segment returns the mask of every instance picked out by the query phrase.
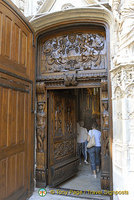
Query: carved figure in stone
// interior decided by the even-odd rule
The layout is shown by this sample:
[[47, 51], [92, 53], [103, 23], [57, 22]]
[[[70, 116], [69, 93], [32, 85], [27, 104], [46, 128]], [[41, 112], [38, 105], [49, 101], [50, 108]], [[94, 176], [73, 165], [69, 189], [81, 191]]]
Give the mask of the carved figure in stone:
[[120, 87], [119, 86], [115, 89], [114, 93], [114, 97], [117, 99], [123, 98], [122, 97], [122, 91]]
[[134, 84], [133, 84], [129, 86], [128, 86], [126, 94], [127, 94], [127, 98], [134, 98]]
[[19, 0], [19, 8], [23, 13], [24, 11], [24, 0]]
[[37, 10], [39, 10], [39, 9], [42, 5], [44, 1], [45, 0], [37, 0]]
[[115, 21], [114, 27], [115, 31], [114, 30], [115, 35], [114, 40], [115, 40], [115, 44], [114, 49], [115, 47], [114, 51], [115, 50], [114, 54], [115, 56], [113, 62], [116, 66], [117, 62], [117, 57], [119, 52], [119, 48], [120, 44], [119, 45], [120, 41], [120, 27], [119, 29], [120, 25], [120, 6], [121, 0], [113, 0], [113, 13]]
[[131, 16], [132, 18], [134, 11], [134, 0], [125, 0], [122, 7], [121, 8], [121, 25], [120, 23], [121, 29], [121, 35], [125, 35], [126, 34], [134, 27], [134, 20], [130, 19]]

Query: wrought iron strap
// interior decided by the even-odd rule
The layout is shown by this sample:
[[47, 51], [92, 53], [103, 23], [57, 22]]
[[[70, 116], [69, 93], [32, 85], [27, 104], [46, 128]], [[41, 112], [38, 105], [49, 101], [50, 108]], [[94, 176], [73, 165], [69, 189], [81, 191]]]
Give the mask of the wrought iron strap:
[[81, 34], [73, 34], [55, 37], [55, 38], [48, 40], [41, 44], [41, 69], [45, 72], [51, 72], [70, 71], [76, 70], [97, 69], [104, 69], [106, 64], [106, 49], [105, 40], [104, 36], [103, 36], [99, 34], [85, 34], [79, 33]]

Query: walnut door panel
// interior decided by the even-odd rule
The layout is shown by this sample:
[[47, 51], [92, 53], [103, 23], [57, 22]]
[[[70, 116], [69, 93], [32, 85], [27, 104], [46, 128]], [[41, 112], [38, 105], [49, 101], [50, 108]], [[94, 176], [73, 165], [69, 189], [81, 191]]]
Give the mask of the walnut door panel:
[[27, 25], [25, 24], [24, 19], [22, 21], [22, 18], [10, 8], [7, 4], [2, 1], [0, 1], [0, 28], [1, 26], [0, 35], [0, 58], [1, 62], [0, 63], [0, 67], [7, 70], [7, 69], [12, 72], [16, 73], [16, 71], [20, 75], [24, 76], [28, 78], [33, 74], [30, 70], [32, 61], [33, 47], [32, 45], [33, 41], [33, 34]]
[[[31, 110], [30, 104], [31, 102], [30, 86], [24, 84], [24, 82], [15, 82], [14, 80], [14, 87], [8, 83], [8, 79], [6, 85], [6, 79], [4, 76], [4, 82], [2, 78], [0, 80], [0, 123], [0, 173], [0, 188], [1, 199], [5, 199], [10, 196], [15, 199], [14, 193], [18, 191], [20, 195], [24, 194], [27, 190], [26, 188], [28, 184], [27, 175], [28, 177], [28, 157], [27, 155], [28, 147], [27, 143], [29, 134], [29, 114], [28, 114]], [[20, 84], [20, 88], [17, 87], [18, 83]], [[15, 89], [15, 84], [17, 85]], [[22, 90], [21, 85], [23, 88]]]
[[55, 186], [61, 183], [72, 176], [77, 172], [78, 159], [76, 153], [76, 129], [75, 124], [76, 126], [75, 105], [75, 98], [72, 96], [68, 94], [63, 94], [59, 92], [50, 92], [49, 95], [49, 117], [48, 138], [48, 146], [51, 147], [48, 151], [48, 156], [49, 154], [48, 161], [48, 184], [51, 186]]
[[34, 63], [33, 32], [30, 26], [26, 21], [26, 20], [18, 9], [14, 5], [10, 0], [4, 1], [0, 0], [0, 199], [8, 200], [12, 199], [17, 200], [19, 199], [24, 200], [30, 195], [33, 190], [34, 154], [34, 116], [33, 112], [34, 108], [34, 79], [35, 75], [34, 70]]

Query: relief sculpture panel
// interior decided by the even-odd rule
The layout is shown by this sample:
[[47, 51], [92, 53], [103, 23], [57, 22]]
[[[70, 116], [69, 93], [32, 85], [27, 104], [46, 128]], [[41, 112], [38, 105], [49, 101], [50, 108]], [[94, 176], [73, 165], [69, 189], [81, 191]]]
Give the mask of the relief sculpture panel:
[[106, 64], [106, 49], [105, 38], [101, 34], [83, 33], [80, 33], [76, 34], [71, 34], [60, 36], [50, 39], [46, 41], [41, 44], [41, 71], [42, 73], [47, 72], [61, 72], [79, 70], [101, 69], [104, 69]]
[[74, 141], [72, 140], [69, 141], [69, 140], [65, 141], [64, 141], [60, 143], [56, 143], [54, 146], [54, 159], [56, 160], [57, 158], [57, 160], [65, 157], [74, 153]]

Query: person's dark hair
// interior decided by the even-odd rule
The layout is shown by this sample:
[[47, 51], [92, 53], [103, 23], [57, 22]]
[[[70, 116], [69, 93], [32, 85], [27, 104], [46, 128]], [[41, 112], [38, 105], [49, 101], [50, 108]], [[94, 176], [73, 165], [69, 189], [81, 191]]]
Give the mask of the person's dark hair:
[[92, 127], [92, 129], [97, 129], [98, 126], [97, 122], [93, 122]]

